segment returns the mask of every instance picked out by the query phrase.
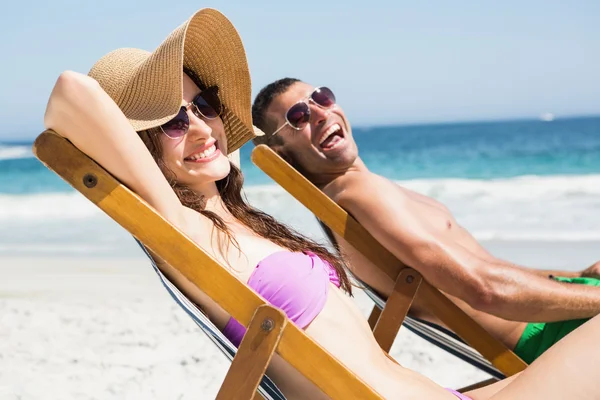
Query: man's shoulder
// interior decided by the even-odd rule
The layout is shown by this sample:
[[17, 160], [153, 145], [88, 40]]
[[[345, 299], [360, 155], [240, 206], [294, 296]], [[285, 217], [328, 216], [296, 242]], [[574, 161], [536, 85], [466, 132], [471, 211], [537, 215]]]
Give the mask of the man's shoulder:
[[358, 172], [352, 172], [345, 175], [340, 179], [340, 186], [344, 189], [353, 189], [355, 188], [360, 189], [385, 190], [398, 187], [394, 182], [383, 176], [367, 171], [362, 171]]
[[379, 195], [387, 194], [386, 195], [395, 197], [403, 195], [402, 191], [398, 190], [398, 186], [390, 180], [384, 177], [368, 171], [353, 171], [337, 178], [323, 189], [334, 201], [339, 202], [360, 200], [369, 197], [376, 200]]
[[348, 172], [335, 178], [326, 185], [322, 189], [328, 196], [335, 200], [339, 196], [348, 191], [366, 184], [369, 180], [370, 172], [357, 171], [353, 172]]

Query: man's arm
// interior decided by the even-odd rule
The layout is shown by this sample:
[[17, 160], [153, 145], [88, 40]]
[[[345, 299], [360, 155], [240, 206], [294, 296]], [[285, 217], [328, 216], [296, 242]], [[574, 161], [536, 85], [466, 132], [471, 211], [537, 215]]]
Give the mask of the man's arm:
[[570, 271], [548, 270], [543, 270], [530, 268], [529, 271], [544, 278], [548, 279], [554, 277], [552, 276], [557, 276], [569, 278], [582, 277], [582, 271]]
[[547, 270], [530, 270], [533, 272], [546, 277], [557, 276], [571, 278], [582, 277], [586, 277], [600, 279], [600, 261], [581, 271], [569, 271]]
[[447, 293], [462, 299], [474, 308], [506, 319], [532, 322], [541, 321], [545, 322], [590, 317], [600, 313], [600, 289], [583, 285], [566, 285], [531, 272], [527, 269], [498, 260], [484, 260], [461, 245], [436, 233], [418, 216], [412, 214], [407, 208], [406, 198], [387, 180], [349, 178], [343, 191], [337, 198], [338, 203], [357, 219], [379, 242], [403, 262], [419, 271], [428, 282]]

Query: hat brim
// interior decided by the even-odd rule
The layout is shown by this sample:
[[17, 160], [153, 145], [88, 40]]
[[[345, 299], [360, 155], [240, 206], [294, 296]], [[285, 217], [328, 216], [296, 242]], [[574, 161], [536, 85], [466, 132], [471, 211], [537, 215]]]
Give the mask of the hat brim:
[[190, 19], [176, 29], [151, 53], [136, 49], [120, 49], [110, 53], [101, 59], [90, 71], [90, 76], [95, 78], [119, 106], [137, 132], [157, 127], [167, 122], [177, 115], [181, 106], [183, 72], [184, 68], [191, 70], [206, 87], [218, 86], [220, 99], [225, 108], [222, 115], [225, 125], [228, 153], [233, 152], [256, 136], [253, 129], [251, 113], [251, 81], [245, 52], [240, 36], [231, 22], [219, 11], [212, 9], [202, 9], [194, 14]]

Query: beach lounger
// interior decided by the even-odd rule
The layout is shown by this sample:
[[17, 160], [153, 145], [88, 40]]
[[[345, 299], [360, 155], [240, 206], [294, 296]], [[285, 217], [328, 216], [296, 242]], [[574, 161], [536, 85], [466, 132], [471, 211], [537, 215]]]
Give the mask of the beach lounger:
[[[415, 334], [432, 344], [442, 349], [473, 366], [491, 375], [494, 381], [507, 377], [479, 353], [469, 346], [453, 332], [443, 327], [429, 321], [424, 320], [406, 315], [402, 325]], [[354, 277], [360, 284], [364, 291], [373, 302], [376, 308], [374, 319], [386, 305], [386, 300], [373, 289], [365, 283]], [[330, 229], [321, 221], [317, 217], [317, 220], [326, 236], [334, 248], [339, 249], [338, 244]]]
[[[384, 351], [389, 351], [402, 323], [410, 329], [417, 332], [432, 342], [497, 377], [510, 376], [523, 370], [527, 365], [501, 342], [496, 339], [453, 303], [443, 294], [424, 280], [418, 272], [403, 265], [397, 258], [381, 245], [352, 217], [266, 145], [259, 145], [252, 151], [251, 160], [262, 170], [306, 207], [333, 232], [342, 237], [395, 281], [394, 292], [385, 302], [371, 290], [366, 291], [376, 301], [369, 321], [378, 342]], [[420, 300], [424, 302], [430, 311], [466, 343], [478, 352], [481, 356], [470, 350], [459, 342], [454, 341], [455, 346], [435, 335], [433, 328], [406, 316], [417, 291]], [[491, 363], [496, 371], [489, 368]], [[445, 335], [449, 340], [452, 336]]]
[[[142, 249], [145, 255], [148, 257], [153, 268], [158, 275], [162, 284], [175, 301], [192, 319], [206, 335], [223, 353], [231, 362], [234, 358], [238, 349], [229, 341], [197, 306], [193, 303], [161, 272], [156, 263], [144, 246], [136, 238], [136, 241]], [[280, 391], [274, 383], [265, 374], [258, 388], [258, 392], [264, 399], [271, 400], [285, 400], [285, 396]]]
[[33, 151], [37, 158], [100, 208], [130, 233], [150, 251], [170, 265], [217, 303], [229, 314], [248, 329], [240, 345], [216, 399], [257, 399], [262, 393], [258, 394], [257, 390], [271, 358], [275, 352], [331, 398], [336, 399], [383, 399], [380, 395], [305, 334], [305, 332], [289, 321], [282, 311], [268, 304], [264, 300], [160, 215], [142, 199], [118, 181], [105, 170], [69, 142], [52, 131], [44, 131], [34, 142]]
[[[482, 371], [487, 373], [493, 377], [492, 381], [504, 379], [507, 376], [497, 368], [489, 361], [467, 344], [454, 333], [445, 328], [431, 322], [416, 318], [407, 315], [401, 324], [410, 331], [423, 339]], [[378, 293], [363, 283], [364, 291], [375, 304], [379, 312], [385, 308], [386, 302]], [[464, 387], [460, 392], [467, 391]]]

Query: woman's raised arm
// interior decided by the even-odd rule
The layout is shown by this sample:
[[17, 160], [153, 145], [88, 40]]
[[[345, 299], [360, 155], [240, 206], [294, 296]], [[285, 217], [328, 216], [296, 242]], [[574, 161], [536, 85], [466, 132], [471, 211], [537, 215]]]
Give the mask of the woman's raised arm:
[[53, 89], [47, 107], [44, 120], [45, 126], [71, 141], [74, 145], [97, 162], [156, 209], [160, 214], [180, 229], [184, 230], [183, 207], [142, 141], [119, 108], [94, 79], [85, 75], [67, 70], [60, 75]]

